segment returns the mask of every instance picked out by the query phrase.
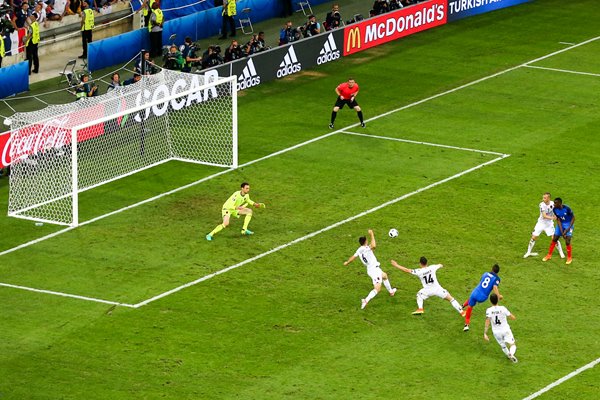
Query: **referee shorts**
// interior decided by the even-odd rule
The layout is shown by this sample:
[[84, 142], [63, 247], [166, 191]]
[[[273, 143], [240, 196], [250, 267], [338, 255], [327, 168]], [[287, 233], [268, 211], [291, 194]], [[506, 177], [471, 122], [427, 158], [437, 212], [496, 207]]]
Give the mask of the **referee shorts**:
[[355, 99], [351, 101], [352, 100], [341, 100], [338, 95], [335, 105], [335, 107], [339, 107], [341, 109], [346, 105], [350, 108], [352, 109], [357, 106], [358, 106], [358, 104]]

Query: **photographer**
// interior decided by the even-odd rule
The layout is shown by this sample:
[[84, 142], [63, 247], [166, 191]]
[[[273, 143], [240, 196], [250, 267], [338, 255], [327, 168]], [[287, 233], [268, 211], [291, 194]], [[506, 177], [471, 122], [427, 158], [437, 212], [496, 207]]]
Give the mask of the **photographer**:
[[258, 52], [259, 52], [271, 49], [270, 48], [270, 47], [266, 45], [265, 36], [265, 32], [261, 31], [260, 31], [257, 38], [256, 42], [258, 50]]
[[287, 21], [283, 28], [280, 31], [280, 35], [279, 46], [294, 42], [300, 39], [300, 33], [299, 29], [293, 27], [291, 21]]
[[210, 45], [207, 50], [203, 53], [202, 60], [202, 68], [210, 68], [224, 63], [223, 58], [220, 54], [221, 50], [220, 46], [216, 45]]
[[258, 35], [253, 35], [250, 41], [247, 42], [244, 46], [244, 50], [243, 50], [246, 55], [249, 56], [256, 53], [260, 51], [258, 39]]
[[333, 4], [332, 9], [332, 11], [328, 12], [324, 24], [323, 24], [326, 31], [330, 31], [330, 30], [339, 28], [341, 26], [342, 20], [341, 13], [340, 15], [339, 9], [339, 5], [337, 4]]
[[98, 89], [97, 85], [93, 82], [89, 82], [89, 74], [84, 74], [81, 78], [81, 83], [77, 86], [75, 90], [76, 96], [79, 99], [86, 97], [92, 97], [98, 95]]
[[170, 45], [169, 51], [163, 58], [165, 62], [163, 68], [171, 70], [176, 70], [181, 71], [185, 63], [185, 61], [181, 53], [178, 49], [176, 45]]
[[197, 57], [196, 53], [197, 49], [196, 44], [192, 42], [192, 40], [189, 36], [185, 38], [185, 43], [182, 50], [182, 55], [185, 61], [184, 66], [181, 72], [191, 72], [193, 66], [199, 66], [202, 59], [201, 57]]
[[138, 61], [135, 67], [134, 72], [138, 74], [142, 75], [142, 59], [143, 59], [145, 70], [145, 75], [149, 75], [156, 74], [158, 71], [158, 67], [156, 67], [153, 63], [151, 58], [150, 57], [150, 53], [147, 51], [143, 53], [143, 54]]
[[303, 34], [305, 38], [313, 36], [319, 34], [321, 30], [321, 26], [319, 22], [318, 21], [317, 23], [316, 16], [312, 14], [308, 16], [308, 20], [306, 24], [304, 25], [303, 30]]
[[241, 58], [244, 57], [244, 53], [238, 43], [236, 39], [232, 40], [231, 44], [225, 51], [225, 62], [233, 61]]

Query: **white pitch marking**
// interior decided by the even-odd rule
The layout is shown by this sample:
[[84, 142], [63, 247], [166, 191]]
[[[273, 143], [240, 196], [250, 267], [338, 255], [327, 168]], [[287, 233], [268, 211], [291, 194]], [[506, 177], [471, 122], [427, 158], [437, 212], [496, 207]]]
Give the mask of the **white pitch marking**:
[[419, 141], [390, 137], [359, 133], [344, 130], [343, 133], [347, 134], [372, 138], [396, 141], [407, 143], [423, 145], [437, 147], [447, 148], [451, 149], [458, 150], [488, 154], [501, 156], [506, 154], [501, 153], [483, 150], [453, 146]]
[[130, 304], [123, 303], [90, 297], [71, 294], [60, 292], [33, 288], [19, 285], [15, 285], [4, 283], [0, 283], [0, 286], [29, 291], [40, 293], [49, 294], [64, 297], [72, 298], [100, 303], [108, 304], [127, 307], [134, 308], [134, 306]]
[[545, 67], [537, 66], [527, 65], [524, 67], [531, 68], [545, 70], [560, 72], [573, 74], [584, 75], [600, 77], [600, 74], [596, 73], [583, 72], [570, 70], [560, 69]]
[[575, 43], [567, 42], [559, 42], [559, 44], [569, 45], [570, 46], [575, 45]]
[[367, 215], [419, 193], [425, 191], [479, 169], [485, 166], [496, 162], [510, 156], [506, 153], [501, 156], [463, 171], [454, 175], [436, 182], [394, 199], [381, 204], [375, 207], [360, 213], [294, 240], [253, 257], [218, 271], [182, 285], [141, 302], [134, 305], [135, 309], [194, 285], [262, 258], [266, 256], [284, 249], [290, 246], [308, 239], [330, 230], [346, 223]]
[[575, 376], [586, 370], [594, 367], [600, 363], [600, 358], [599, 358], [570, 373], [550, 384], [545, 387], [537, 392], [536, 392], [525, 398], [522, 400], [531, 400], [538, 397], [542, 394], [561, 384]]

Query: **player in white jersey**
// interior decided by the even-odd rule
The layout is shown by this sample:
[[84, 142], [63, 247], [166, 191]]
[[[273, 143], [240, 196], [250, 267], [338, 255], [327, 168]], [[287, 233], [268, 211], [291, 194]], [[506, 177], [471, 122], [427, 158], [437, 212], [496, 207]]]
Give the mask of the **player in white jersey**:
[[370, 243], [365, 236], [359, 238], [360, 247], [357, 250], [348, 260], [344, 262], [344, 266], [346, 266], [358, 257], [367, 269], [367, 274], [371, 277], [374, 289], [370, 292], [366, 298], [361, 299], [361, 309], [364, 309], [369, 301], [377, 295], [381, 288], [382, 281], [391, 296], [395, 295], [397, 289], [391, 287], [387, 274], [380, 269], [380, 264], [376, 258], [373, 251], [376, 247], [376, 243], [373, 232], [372, 230], [368, 230], [370, 237]]
[[[549, 192], [543, 193], [543, 200], [539, 205], [540, 215], [532, 233], [532, 236], [529, 243], [527, 251], [522, 258], [526, 258], [530, 256], [537, 256], [539, 253], [533, 253], [532, 251], [537, 239], [542, 232], [545, 232], [547, 236], [553, 236], [555, 230], [554, 225], [556, 218], [553, 212], [554, 205]], [[558, 241], [558, 250], [561, 258], [565, 257], [562, 247]]]
[[405, 272], [416, 276], [420, 278], [423, 288], [417, 293], [416, 297], [418, 309], [411, 314], [416, 315], [420, 315], [424, 313], [423, 302], [430, 297], [435, 296], [449, 301], [454, 308], [464, 317], [464, 312], [460, 304], [451, 296], [449, 292], [440, 285], [436, 276], [436, 271], [444, 266], [441, 264], [437, 264], [428, 266], [428, 260], [424, 257], [420, 257], [420, 268], [416, 269], [408, 269], [398, 264], [395, 260], [391, 260], [391, 264], [395, 267]]
[[518, 361], [515, 356], [516, 348], [515, 340], [509, 325], [507, 321], [507, 317], [513, 320], [517, 319], [505, 306], [498, 306], [498, 297], [494, 292], [490, 296], [490, 302], [494, 305], [486, 310], [486, 317], [484, 335], [484, 340], [489, 341], [489, 338], [487, 334], [490, 324], [495, 338], [505, 354], [512, 362], [517, 363]]

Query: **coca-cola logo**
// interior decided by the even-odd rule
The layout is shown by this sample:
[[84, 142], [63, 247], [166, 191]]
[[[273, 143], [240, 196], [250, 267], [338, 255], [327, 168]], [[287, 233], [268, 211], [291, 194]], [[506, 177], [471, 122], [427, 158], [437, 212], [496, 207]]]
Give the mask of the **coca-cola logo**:
[[2, 163], [8, 165], [12, 162], [25, 158], [30, 155], [36, 155], [51, 148], [60, 147], [70, 142], [70, 131], [64, 128], [70, 118], [70, 114], [56, 119], [49, 121], [42, 125], [38, 124], [30, 125], [18, 130], [12, 132], [5, 145], [2, 152]]

